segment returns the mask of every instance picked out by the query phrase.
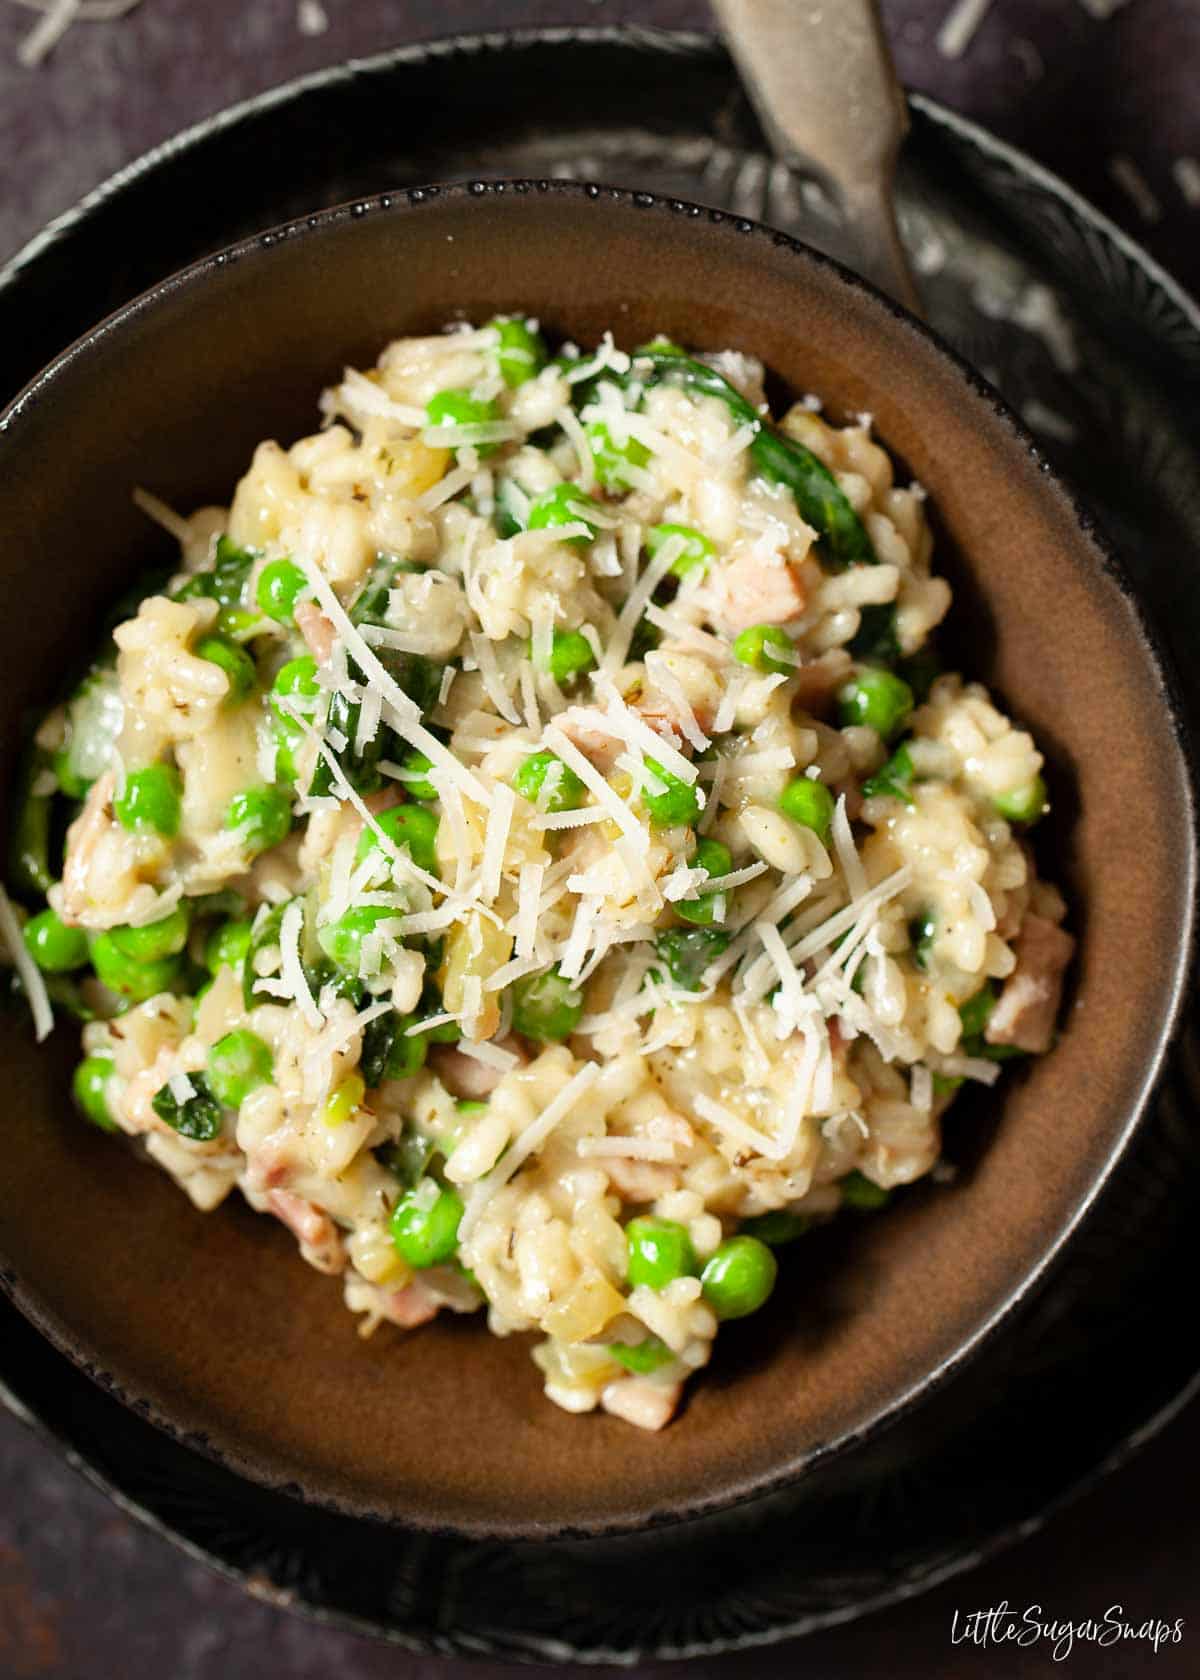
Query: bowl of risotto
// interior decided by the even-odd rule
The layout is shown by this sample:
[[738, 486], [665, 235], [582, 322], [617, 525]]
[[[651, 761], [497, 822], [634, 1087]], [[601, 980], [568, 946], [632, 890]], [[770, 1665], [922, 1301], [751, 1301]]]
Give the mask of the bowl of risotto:
[[252, 1477], [354, 1513], [480, 1532], [608, 1531], [707, 1509], [780, 1484], [898, 1414], [996, 1329], [1059, 1252], [1118, 1160], [1149, 1093], [1176, 1013], [1191, 938], [1192, 792], [1179, 721], [1154, 643], [1114, 564], [998, 401], [925, 330], [824, 259], [746, 223], [604, 190], [514, 183], [432, 190], [319, 215], [188, 270], [93, 331], [16, 401], [0, 426], [6, 587], [8, 890], [0, 905], [10, 1007], [0, 1025], [16, 1091], [0, 1216], [5, 1288], [60, 1347], [159, 1422]]

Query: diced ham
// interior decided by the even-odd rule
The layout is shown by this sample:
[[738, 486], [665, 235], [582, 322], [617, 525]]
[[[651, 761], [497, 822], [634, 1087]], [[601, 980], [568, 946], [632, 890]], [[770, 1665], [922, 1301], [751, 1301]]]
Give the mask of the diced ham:
[[[630, 709], [639, 715], [654, 732], [678, 750], [691, 752], [682, 728], [680, 711], [670, 697], [657, 691], [634, 698], [630, 703]], [[693, 708], [692, 714], [701, 731], [707, 734], [710, 730], [715, 712], [715, 708], [699, 705]]]
[[300, 1244], [304, 1258], [318, 1270], [329, 1273], [339, 1273], [344, 1267], [346, 1258], [340, 1235], [330, 1218], [312, 1203], [287, 1191], [274, 1189], [267, 1194], [267, 1203], [271, 1210], [293, 1233]]
[[609, 732], [596, 729], [581, 721], [575, 708], [567, 708], [554, 720], [556, 724], [585, 757], [603, 774], [607, 775], [613, 768], [620, 753], [624, 750], [622, 742]]
[[[491, 1094], [504, 1075], [501, 1070], [484, 1063], [452, 1046], [436, 1046], [431, 1049], [428, 1060], [431, 1068], [451, 1095], [463, 1100], [484, 1100]], [[510, 1037], [498, 1042], [499, 1047], [518, 1057], [523, 1066], [529, 1059], [517, 1038]]]
[[440, 1309], [440, 1304], [426, 1289], [420, 1280], [415, 1280], [403, 1289], [389, 1294], [383, 1309], [385, 1317], [391, 1322], [404, 1329], [415, 1328], [432, 1320]]
[[294, 1139], [286, 1127], [269, 1135], [246, 1153], [245, 1183], [253, 1191], [277, 1191], [283, 1189], [295, 1173]]
[[802, 711], [819, 718], [824, 718], [831, 712], [836, 692], [848, 678], [850, 671], [850, 659], [841, 649], [836, 654], [824, 656], [799, 666], [795, 674], [794, 704]]
[[306, 601], [298, 603], [294, 610], [296, 624], [314, 657], [320, 665], [326, 663], [330, 657], [335, 637], [334, 625], [314, 602]]
[[782, 624], [801, 616], [806, 604], [806, 595], [795, 569], [780, 556], [765, 556], [754, 549], [747, 549], [713, 571], [711, 586], [715, 614], [733, 634], [757, 624]]
[[1026, 914], [1015, 944], [1016, 968], [1006, 981], [986, 1026], [985, 1037], [988, 1043], [1013, 1046], [1031, 1053], [1042, 1053], [1050, 1048], [1060, 1003], [1065, 973], [1076, 945], [1072, 936], [1053, 922], [1032, 912]]
[[378, 816], [381, 812], [390, 809], [403, 802], [402, 792], [394, 786], [389, 786], [365, 796], [363, 802], [372, 815]]

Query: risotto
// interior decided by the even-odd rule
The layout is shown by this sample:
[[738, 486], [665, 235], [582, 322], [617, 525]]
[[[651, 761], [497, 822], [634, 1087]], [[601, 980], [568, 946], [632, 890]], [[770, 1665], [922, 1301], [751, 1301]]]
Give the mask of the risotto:
[[87, 1119], [130, 1136], [205, 1211], [234, 1190], [289, 1229], [310, 1265], [337, 1278], [363, 1333], [483, 1309], [492, 1333], [536, 1332], [533, 1354], [552, 1402], [654, 1429], [666, 1424], [724, 1322], [756, 1312], [776, 1286], [777, 1251], [832, 1217], [859, 1217], [938, 1165], [941, 1115], [965, 1081], [994, 1082], [1005, 1060], [1049, 1049], [1071, 945], [1059, 891], [1038, 878], [1025, 833], [1047, 808], [1041, 754], [978, 685], [940, 667], [930, 640], [952, 597], [933, 570], [922, 488], [900, 485], [867, 417], [834, 427], [810, 398], [771, 419], [759, 363], [735, 351], [692, 356], [663, 339], [634, 352], [547, 348], [533, 321], [510, 317], [395, 344], [321, 396], [322, 428], [289, 447], [262, 442], [228, 506], [180, 516], [140, 491], [140, 502], [179, 542], [178, 571], [125, 609], [81, 684], [37, 728], [20, 803], [13, 871], [18, 904], [0, 898], [4, 938], [41, 1035], [59, 1008], [85, 1023], [74, 1093]]

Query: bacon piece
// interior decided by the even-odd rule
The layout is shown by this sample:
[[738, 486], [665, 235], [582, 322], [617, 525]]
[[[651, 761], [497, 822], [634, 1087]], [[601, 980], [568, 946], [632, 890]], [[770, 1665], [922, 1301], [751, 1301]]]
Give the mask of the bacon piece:
[[1013, 1046], [1034, 1054], [1046, 1052], [1051, 1046], [1056, 1019], [1060, 1005], [1065, 973], [1075, 948], [1074, 938], [1057, 924], [1035, 913], [1027, 913], [1015, 943], [1017, 965], [1006, 981], [984, 1031], [988, 1043]]

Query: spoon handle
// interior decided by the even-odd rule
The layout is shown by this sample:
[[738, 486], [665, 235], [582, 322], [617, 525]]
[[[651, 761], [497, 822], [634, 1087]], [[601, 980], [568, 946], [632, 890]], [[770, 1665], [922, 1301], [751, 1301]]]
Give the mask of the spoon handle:
[[897, 231], [892, 193], [897, 153], [908, 126], [907, 112], [874, 0], [714, 0], [714, 8], [725, 40], [773, 149], [784, 162], [814, 176], [841, 209], [850, 265], [912, 311], [920, 313], [920, 301]]

